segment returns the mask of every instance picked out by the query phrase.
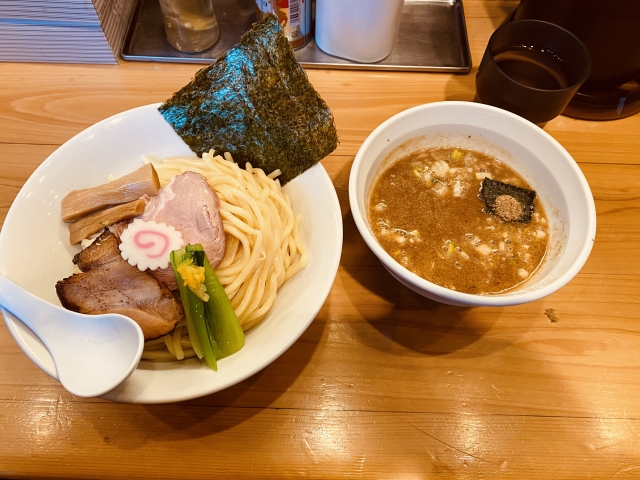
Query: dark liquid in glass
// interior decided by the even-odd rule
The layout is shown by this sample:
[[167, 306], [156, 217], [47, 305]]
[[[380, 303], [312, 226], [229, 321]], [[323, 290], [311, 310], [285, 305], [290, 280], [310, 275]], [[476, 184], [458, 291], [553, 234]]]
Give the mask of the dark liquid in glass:
[[533, 47], [516, 46], [501, 49], [493, 54], [494, 61], [505, 74], [514, 80], [524, 85], [534, 88], [549, 90], [563, 89], [569, 86], [566, 76], [563, 71], [564, 63], [559, 57], [551, 52]]

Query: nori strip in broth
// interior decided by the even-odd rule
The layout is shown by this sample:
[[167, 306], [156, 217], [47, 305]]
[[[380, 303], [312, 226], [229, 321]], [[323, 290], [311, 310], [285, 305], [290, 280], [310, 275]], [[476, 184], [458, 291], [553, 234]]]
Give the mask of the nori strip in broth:
[[481, 187], [480, 195], [484, 201], [489, 213], [497, 215], [495, 208], [497, 198], [503, 195], [509, 196], [516, 200], [520, 205], [522, 209], [522, 215], [514, 221], [522, 223], [529, 223], [534, 210], [534, 202], [537, 192], [498, 181], [488, 178], [484, 178]]
[[248, 162], [268, 173], [280, 168], [281, 172], [280, 180], [283, 185], [313, 165], [336, 149], [338, 141], [332, 113], [310, 83], [304, 70], [299, 64], [275, 16], [268, 15], [243, 36], [238, 44], [223, 54], [211, 65], [197, 72], [193, 80], [160, 106], [159, 111], [191, 149], [199, 155], [212, 149], [220, 154], [229, 151], [237, 164], [243, 167]]

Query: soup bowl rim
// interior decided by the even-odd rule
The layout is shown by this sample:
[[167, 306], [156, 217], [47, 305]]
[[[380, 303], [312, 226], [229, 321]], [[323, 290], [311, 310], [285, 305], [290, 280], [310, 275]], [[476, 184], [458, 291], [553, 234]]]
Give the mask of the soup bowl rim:
[[[394, 278], [417, 293], [430, 299], [446, 304], [464, 306], [511, 306], [535, 301], [554, 293], [574, 278], [584, 265], [590, 253], [595, 240], [596, 216], [594, 200], [586, 178], [575, 161], [559, 142], [541, 128], [523, 118], [504, 110], [483, 104], [460, 101], [445, 101], [420, 105], [404, 110], [384, 121], [367, 137], [357, 152], [350, 172], [349, 187], [349, 198], [352, 216], [359, 232], [367, 245]], [[530, 288], [524, 291], [519, 287], [497, 294], [473, 294], [456, 291], [433, 283], [408, 270], [384, 250], [371, 231], [366, 212], [370, 184], [375, 174], [363, 165], [368, 156], [381, 154], [374, 145], [382, 139], [391, 145], [398, 140], [389, 134], [390, 128], [397, 128], [399, 122], [412, 122], [417, 119], [418, 123], [412, 123], [411, 129], [419, 131], [421, 127], [418, 116], [427, 114], [433, 117], [440, 113], [454, 111], [460, 114], [460, 125], [465, 125], [464, 113], [486, 114], [488, 118], [498, 118], [539, 142], [544, 142], [546, 147], [556, 154], [555, 160], [572, 176], [576, 189], [565, 194], [579, 197], [581, 212], [568, 212], [569, 216], [575, 214], [583, 224], [584, 236], [563, 246], [564, 250], [571, 248], [572, 262], [550, 282], [538, 288]], [[359, 192], [360, 185], [368, 176], [369, 184], [365, 189], [364, 210]], [[485, 126], [490, 130], [495, 127], [489, 124]]]

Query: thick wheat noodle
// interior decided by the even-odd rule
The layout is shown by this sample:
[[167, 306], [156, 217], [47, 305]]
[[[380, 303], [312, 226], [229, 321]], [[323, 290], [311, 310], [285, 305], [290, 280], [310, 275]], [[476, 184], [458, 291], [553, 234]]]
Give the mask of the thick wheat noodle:
[[219, 278], [229, 278], [221, 283], [228, 286], [236, 280], [242, 270], [246, 266], [241, 262], [245, 259], [242, 257], [250, 258], [252, 243], [248, 237], [234, 227], [226, 225], [225, 230], [229, 235], [233, 235], [238, 241], [241, 248], [240, 253], [236, 252], [234, 261], [223, 267], [218, 267], [216, 271]]
[[[290, 266], [287, 270], [285, 278], [285, 281], [287, 281], [298, 272], [304, 268], [308, 262], [309, 256], [308, 251], [304, 247], [299, 237], [298, 226], [300, 222], [299, 216], [296, 220], [296, 225], [294, 229], [293, 229], [291, 241], [292, 241], [296, 248], [296, 249], [289, 258], [293, 258], [297, 258]], [[296, 257], [297, 253], [297, 250], [300, 250], [300, 256]]]
[[166, 335], [160, 338], [146, 342], [144, 352], [143, 350], [142, 358], [155, 361], [170, 361], [182, 358], [190, 357], [196, 355], [187, 336], [183, 335], [186, 325], [186, 320], [182, 319], [177, 325], [173, 334]]
[[263, 269], [261, 264], [250, 276], [246, 281], [242, 283], [236, 295], [231, 300], [231, 304], [239, 319], [244, 318], [244, 314], [249, 308], [251, 300], [254, 298], [254, 293], [256, 289], [257, 285], [260, 280], [260, 274]]
[[[187, 171], [193, 171], [203, 175], [219, 197], [223, 227], [227, 236], [227, 245], [223, 259], [215, 270], [245, 331], [254, 327], [266, 316], [274, 303], [280, 286], [304, 267], [308, 261], [308, 253], [301, 242], [298, 233], [300, 218], [294, 215], [288, 198], [275, 178], [281, 173], [277, 171], [268, 174], [247, 164], [245, 169], [239, 168], [227, 152], [223, 158], [210, 151], [201, 158], [171, 158], [154, 162], [162, 185], [166, 185], [170, 179]], [[158, 361], [165, 361], [194, 356], [195, 352], [189, 341], [186, 324], [183, 319], [171, 334], [146, 343], [143, 358]]]
[[250, 222], [254, 219], [245, 213], [247, 213], [245, 210], [230, 204], [224, 201], [224, 212], [220, 212], [223, 219], [233, 223], [239, 228], [245, 230], [251, 234], [255, 233], [256, 229], [251, 226], [249, 222]]
[[278, 286], [277, 279], [272, 275], [268, 283], [268, 291], [269, 295], [267, 297], [269, 300], [264, 303], [261, 307], [253, 311], [251, 315], [247, 317], [246, 321], [248, 329], [260, 322], [262, 319], [268, 312], [276, 298], [276, 293]]
[[225, 290], [230, 297], [232, 292], [238, 291], [239, 285], [233, 282], [239, 279], [241, 284], [247, 276], [245, 271], [245, 275], [241, 276], [242, 271], [246, 266], [243, 262], [243, 256], [250, 259], [250, 252], [251, 246], [247, 237], [237, 232], [241, 243], [242, 249], [240, 254], [236, 253], [237, 260], [229, 265], [216, 270], [217, 275], [223, 285], [226, 285]]
[[182, 326], [177, 326], [174, 330], [173, 338], [174, 352], [176, 359], [180, 360], [184, 358], [184, 352], [181, 345], [182, 330]]
[[[239, 290], [242, 284], [258, 266], [260, 261], [264, 258], [262, 250], [263, 246], [263, 236], [260, 231], [256, 236], [255, 242], [253, 246], [253, 250], [247, 260], [244, 255], [240, 259], [242, 268], [233, 281], [227, 285], [223, 284], [225, 291], [230, 298], [235, 297], [236, 292]], [[240, 323], [242, 323], [241, 317], [239, 316]], [[224, 275], [224, 270], [220, 275]]]
[[172, 356], [176, 356], [175, 354], [175, 350], [174, 341], [171, 337], [170, 335], [165, 335], [167, 336], [161, 337], [164, 339], [164, 343], [167, 348]]
[[230, 226], [224, 225], [225, 223], [230, 224], [235, 228], [247, 235], [255, 235], [261, 230], [258, 228], [254, 228], [241, 220], [236, 216], [232, 215], [228, 210], [223, 213], [221, 212], [222, 219], [225, 230]]
[[218, 266], [218, 269], [221, 269], [229, 265], [234, 259], [237, 254], [240, 243], [238, 239], [233, 236], [228, 236], [227, 243], [225, 253], [221, 262]]
[[[285, 202], [285, 199], [281, 196], [275, 195], [277, 194], [273, 194], [269, 196], [282, 207], [280, 210], [285, 211], [291, 208], [289, 203]], [[287, 216], [287, 224], [283, 231], [283, 237], [288, 237], [293, 229], [295, 222], [295, 217], [291, 216], [291, 217]]]

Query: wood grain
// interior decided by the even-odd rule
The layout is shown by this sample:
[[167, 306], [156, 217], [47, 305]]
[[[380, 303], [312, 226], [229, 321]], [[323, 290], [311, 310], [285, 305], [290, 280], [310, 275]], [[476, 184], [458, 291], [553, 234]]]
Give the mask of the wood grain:
[[[559, 292], [531, 304], [505, 308], [457, 308], [434, 303], [401, 286], [386, 272], [358, 234], [349, 210], [348, 181], [351, 164], [360, 144], [380, 122], [407, 108], [432, 101], [473, 99], [475, 70], [469, 75], [308, 70], [309, 78], [334, 112], [340, 140], [339, 149], [323, 161], [339, 195], [344, 225], [344, 243], [341, 263], [335, 283], [320, 313], [302, 337], [274, 363], [244, 382], [216, 394], [173, 405], [128, 405], [73, 397], [31, 363], [14, 342], [3, 323], [0, 327], [0, 477], [21, 478], [357, 478], [612, 478], [640, 478], [640, 172], [640, 115], [609, 122], [590, 122], [559, 116], [544, 128], [570, 152], [586, 176], [597, 204], [597, 235], [592, 254], [581, 272]], [[85, 65], [0, 64], [0, 225], [24, 181], [59, 145], [92, 124], [127, 109], [164, 100], [192, 78], [198, 66], [155, 63], [121, 62], [118, 66]], [[513, 0], [467, 0], [464, 4], [474, 65], [478, 64], [489, 36], [518, 3]]]
[[[125, 411], [117, 404], [83, 404], [74, 406], [74, 422], [48, 422], [50, 404], [34, 405], [30, 418], [40, 418], [41, 428], [39, 437], [29, 439], [29, 449], [38, 453], [39, 463], [27, 462], [21, 454], [26, 446], [15, 443], [7, 453], [11, 455], [7, 468], [37, 477], [45, 468], [48, 477], [83, 478], [176, 478], [187, 474], [190, 479], [227, 478], [281, 478], [285, 477], [332, 478], [585, 478], [575, 474], [573, 460], [577, 458], [585, 472], [610, 471], [615, 479], [637, 478], [640, 467], [627, 461], [636, 455], [635, 448], [623, 439], [636, 434], [640, 426], [637, 420], [560, 419], [556, 417], [450, 414], [431, 412], [412, 413], [392, 412], [350, 412], [347, 418], [341, 411], [271, 409], [256, 411], [234, 408], [187, 406], [180, 407], [136, 406]], [[21, 406], [12, 402], [5, 410], [21, 412]], [[585, 430], [594, 433], [589, 439], [577, 439]], [[88, 446], [95, 450], [95, 458], [85, 455]], [[117, 452], [117, 463], [109, 452]], [[502, 440], [496, 449], [495, 439]], [[528, 475], [513, 475], [517, 471]], [[46, 441], [55, 436], [56, 442]]]

